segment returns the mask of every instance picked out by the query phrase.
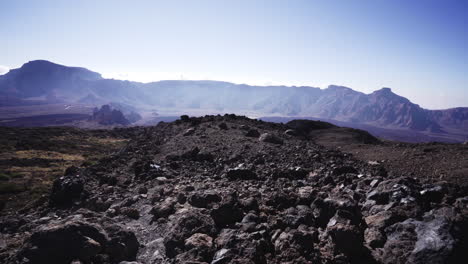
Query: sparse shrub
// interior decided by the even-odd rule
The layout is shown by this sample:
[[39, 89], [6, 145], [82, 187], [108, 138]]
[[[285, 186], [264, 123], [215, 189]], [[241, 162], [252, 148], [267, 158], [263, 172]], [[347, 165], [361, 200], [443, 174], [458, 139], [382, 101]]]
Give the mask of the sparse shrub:
[[11, 172], [9, 173], [11, 178], [13, 179], [17, 179], [25, 177], [24, 176], [23, 174], [16, 172]]
[[10, 180], [10, 176], [4, 173], [0, 173], [0, 181], [8, 181]]
[[0, 194], [17, 193], [24, 191], [24, 187], [14, 183], [8, 182], [0, 182]]
[[17, 172], [2, 172], [4, 173], [0, 173], [0, 181], [8, 181], [12, 179], [15, 179], [22, 178], [25, 176]]
[[88, 161], [84, 161], [81, 165], [83, 167], [87, 167], [92, 166], [97, 164], [97, 161], [91, 160], [86, 160]]

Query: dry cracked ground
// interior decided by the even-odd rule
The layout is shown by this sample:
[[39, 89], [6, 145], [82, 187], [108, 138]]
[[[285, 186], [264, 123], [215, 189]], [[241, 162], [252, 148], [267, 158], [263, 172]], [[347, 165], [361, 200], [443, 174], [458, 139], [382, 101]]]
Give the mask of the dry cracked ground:
[[[134, 128], [125, 147], [86, 166], [68, 168], [62, 177], [55, 178], [49, 196], [35, 202], [35, 206], [21, 210], [4, 212], [0, 221], [0, 263], [209, 263], [213, 264], [230, 263], [465, 263], [468, 256], [468, 193], [466, 185], [460, 184], [460, 177], [423, 177], [423, 172], [409, 172], [391, 159], [376, 157], [378, 161], [370, 160], [368, 155], [396, 147], [380, 141], [360, 130], [344, 131], [357, 145], [368, 146], [359, 158], [346, 143], [347, 150], [326, 147], [325, 137], [316, 138], [318, 131], [329, 128], [325, 123], [310, 121], [296, 121], [286, 124], [273, 124], [232, 115], [192, 118], [184, 116], [172, 123], [161, 123], [154, 127]], [[443, 145], [458, 155], [466, 153], [467, 145]], [[456, 160], [464, 167], [463, 157]]]

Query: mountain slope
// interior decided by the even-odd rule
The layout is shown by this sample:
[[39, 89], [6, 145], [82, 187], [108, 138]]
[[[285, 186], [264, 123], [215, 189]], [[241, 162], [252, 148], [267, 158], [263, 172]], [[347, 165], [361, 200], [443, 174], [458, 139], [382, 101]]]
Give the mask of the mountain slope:
[[183, 113], [219, 113], [232, 112], [255, 116], [268, 116], [313, 117], [391, 129], [400, 129], [434, 134], [457, 135], [457, 140], [468, 136], [468, 108], [457, 108], [445, 110], [427, 110], [394, 93], [388, 88], [383, 88], [370, 94], [361, 93], [346, 87], [332, 85], [325, 89], [312, 87], [254, 86], [216, 81], [192, 81], [178, 80], [143, 83], [104, 79], [97, 73], [81, 68], [68, 67], [45, 61], [32, 61], [0, 77], [0, 103], [7, 105], [34, 103], [39, 104], [50, 102], [63, 102], [99, 105], [111, 103], [119, 103], [129, 105], [142, 109], [161, 111], [167, 115]]
[[21, 98], [47, 96], [52, 96], [56, 93], [62, 94], [67, 94], [80, 91], [87, 86], [86, 81], [94, 81], [102, 79], [101, 75], [83, 68], [73, 67], [68, 67], [41, 60], [27, 62], [21, 68], [12, 70], [0, 77], [0, 92], [5, 94], [14, 95]]

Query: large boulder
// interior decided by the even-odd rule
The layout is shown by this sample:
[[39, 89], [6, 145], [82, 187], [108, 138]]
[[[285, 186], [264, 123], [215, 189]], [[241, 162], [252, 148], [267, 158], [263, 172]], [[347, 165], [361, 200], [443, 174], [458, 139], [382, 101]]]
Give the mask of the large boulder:
[[272, 134], [268, 133], [265, 133], [261, 135], [260, 134], [259, 141], [264, 142], [266, 142], [274, 144], [279, 144], [279, 145], [283, 144], [283, 140], [280, 138]]
[[167, 256], [172, 258], [184, 252], [186, 240], [190, 238], [193, 235], [199, 233], [211, 236], [215, 234], [216, 230], [215, 224], [212, 218], [202, 209], [182, 209], [172, 216], [168, 231], [168, 236], [165, 237], [164, 244]]
[[74, 260], [79, 260], [86, 263], [90, 262], [98, 255], [106, 255], [111, 261], [118, 262], [128, 260], [134, 260], [138, 250], [139, 244], [135, 236], [132, 232], [123, 230], [120, 226], [113, 226], [108, 233], [99, 225], [90, 223], [86, 221], [70, 218], [65, 220], [43, 226], [33, 233], [26, 241], [19, 253], [19, 257], [28, 259], [30, 263], [69, 263]]
[[188, 203], [193, 206], [196, 207], [203, 208], [207, 208], [211, 206], [213, 204], [221, 201], [221, 197], [215, 192], [211, 191], [208, 191], [200, 193], [199, 192], [191, 194], [188, 198]]
[[[383, 253], [380, 260], [384, 263], [412, 263], [416, 264], [429, 263], [464, 263], [467, 254], [464, 252], [456, 252], [455, 250], [459, 241], [455, 239], [452, 230], [456, 230], [453, 220], [456, 216], [455, 210], [448, 208], [442, 208], [440, 209], [431, 211], [425, 214], [423, 220], [409, 219], [395, 224], [385, 229], [387, 240], [383, 248]], [[454, 256], [455, 252], [460, 256]]]
[[224, 227], [229, 226], [241, 221], [244, 215], [237, 197], [237, 193], [229, 193], [224, 195], [222, 202], [214, 206], [210, 214], [214, 221], [217, 227]]
[[359, 226], [353, 224], [345, 212], [341, 211], [337, 211], [334, 217], [332, 217], [327, 225], [327, 231], [331, 237], [337, 249], [347, 255], [359, 255], [362, 251], [363, 247], [364, 237], [362, 230]]

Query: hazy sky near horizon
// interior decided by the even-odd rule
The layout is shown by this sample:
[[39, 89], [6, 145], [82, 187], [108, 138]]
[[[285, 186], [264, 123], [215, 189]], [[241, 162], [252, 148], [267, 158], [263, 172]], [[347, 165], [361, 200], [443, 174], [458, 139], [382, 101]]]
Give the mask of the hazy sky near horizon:
[[30, 1], [0, 0], [0, 74], [31, 60], [44, 59], [70, 66], [81, 66], [101, 73], [106, 77], [147, 82], [168, 79], [208, 79], [260, 85], [304, 85], [325, 87], [331, 84], [342, 85], [367, 93], [385, 87], [391, 87], [393, 91], [426, 108], [437, 109], [468, 105], [468, 0], [326, 0], [256, 1], [250, 0], [216, 1], [114, 1], [99, 0], [62, 1], [56, 0]]

